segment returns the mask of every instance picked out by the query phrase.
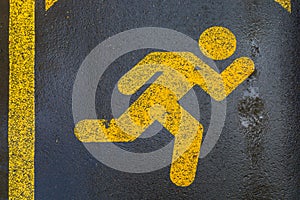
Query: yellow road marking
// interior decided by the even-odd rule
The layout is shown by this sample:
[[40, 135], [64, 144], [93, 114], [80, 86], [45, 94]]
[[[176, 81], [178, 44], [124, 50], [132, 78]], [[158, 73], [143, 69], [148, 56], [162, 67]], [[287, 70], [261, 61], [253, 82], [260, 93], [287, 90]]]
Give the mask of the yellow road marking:
[[275, 0], [275, 2], [279, 3], [281, 6], [289, 12], [291, 13], [292, 11], [292, 7], [291, 0]]
[[170, 173], [171, 180], [178, 186], [187, 186], [191, 184], [195, 177], [202, 138], [203, 129], [202, 125], [180, 106], [177, 101], [197, 84], [213, 98], [219, 101], [223, 100], [227, 96], [240, 84], [254, 72], [254, 63], [250, 58], [242, 57], [237, 59], [220, 74], [215, 71], [192, 53], [186, 52], [155, 52], [149, 54], [132, 69], [120, 79], [118, 85], [120, 92], [129, 95], [136, 93], [138, 89], [144, 85], [155, 73], [163, 72], [151, 86], [117, 119], [112, 119], [109, 123], [105, 120], [84, 120], [77, 123], [74, 131], [77, 138], [83, 142], [129, 142], [134, 140], [139, 136], [156, 120], [162, 124], [169, 132], [175, 136], [175, 140]]
[[9, 63], [10, 67], [9, 80], [9, 109], [8, 132], [9, 158], [9, 199], [34, 199], [34, 161], [35, 139], [35, 123], [34, 100], [34, 64], [35, 42], [35, 28], [34, 24], [35, 16], [35, 0], [10, 0], [9, 40]]
[[[250, 58], [242, 57], [236, 59], [220, 74], [218, 73], [205, 63], [193, 54], [188, 52], [155, 52], [149, 54], [124, 76], [120, 80], [118, 85], [120, 92], [127, 95], [131, 95], [138, 91], [140, 87], [142, 87], [151, 76], [158, 72], [164, 72], [165, 74], [170, 73], [169, 77], [165, 79], [158, 79], [156, 84], [167, 85], [175, 93], [179, 95], [179, 99], [194, 86], [198, 85], [213, 98], [218, 101], [225, 99], [233, 90], [252, 74], [254, 70], [254, 63]], [[174, 70], [185, 76], [183, 78], [174, 75]]]
[[[9, 45], [10, 74], [9, 81], [9, 117], [8, 126], [9, 158], [9, 199], [34, 199], [34, 154], [35, 132], [34, 97], [34, 54], [35, 30], [34, 26], [35, 0], [10, 0]], [[206, 82], [202, 84], [202, 88], [216, 99], [219, 100], [227, 96], [238, 85], [244, 80], [246, 74], [252, 73], [250, 68], [242, 69], [241, 66], [254, 66], [251, 60], [247, 58], [240, 58], [233, 62], [229, 69], [224, 71], [219, 79], [223, 81], [225, 89], [225, 94], [221, 91], [221, 95], [215, 94]], [[235, 49], [235, 45], [227, 47], [228, 53], [223, 55], [217, 53], [216, 55], [212, 50], [219, 47], [213, 47], [210, 51], [202, 51], [205, 55], [216, 60], [226, 59], [227, 57], [231, 56]], [[180, 185], [187, 185], [189, 181], [176, 180], [178, 173], [187, 173], [182, 166], [175, 166], [182, 161], [172, 166], [171, 173], [171, 179]], [[166, 112], [159, 113], [165, 109], [158, 106], [152, 106], [151, 110], [155, 109], [153, 119], [157, 119], [163, 124], [167, 126], [165, 119], [161, 114]], [[291, 0], [274, 0], [291, 13]], [[118, 123], [124, 130], [131, 133], [132, 126], [128, 123], [121, 123], [132, 120], [124, 119]], [[130, 135], [124, 138], [117, 136], [104, 140], [107, 141], [121, 140], [130, 141], [138, 135], [132, 136]], [[45, 0], [45, 9], [47, 10], [55, 4], [58, 0]], [[99, 127], [103, 122], [98, 120], [92, 122], [97, 124], [96, 126], [90, 124], [84, 128]], [[84, 141], [94, 141], [107, 136], [105, 133], [103, 137], [91, 138], [80, 138]], [[199, 40], [199, 43], [202, 47], [209, 38]], [[233, 41], [230, 36], [225, 34], [225, 39], [227, 36], [227, 41]], [[116, 122], [111, 121], [110, 128]], [[178, 177], [189, 177], [191, 176], [181, 175]], [[135, 133], [139, 133], [142, 131], [137, 129]], [[97, 134], [102, 131], [94, 130]], [[202, 137], [202, 133], [195, 136]], [[205, 47], [201, 50], [208, 49], [210, 47]], [[178, 155], [184, 158], [186, 155]], [[80, 125], [76, 128], [80, 129]], [[86, 121], [91, 123], [91, 120]], [[185, 127], [186, 131], [189, 128]], [[199, 141], [199, 138], [194, 140]], [[191, 174], [195, 173], [192, 170]]]
[[[161, 85], [152, 84], [132, 105], [119, 119], [113, 120], [106, 126], [103, 120], [85, 120], [78, 123], [75, 128], [75, 135], [83, 142], [127, 142], [132, 141], [140, 135], [156, 120], [160, 123], [175, 136], [174, 151], [172, 158], [172, 163], [170, 173], [171, 180], [178, 186], [188, 186], [193, 182], [196, 172], [202, 138], [203, 129], [202, 125], [187, 112], [178, 104], [178, 100], [176, 96], [171, 90]], [[130, 126], [126, 123], [131, 120], [135, 123]]]
[[45, 9], [46, 11], [54, 5], [58, 0], [45, 0]]

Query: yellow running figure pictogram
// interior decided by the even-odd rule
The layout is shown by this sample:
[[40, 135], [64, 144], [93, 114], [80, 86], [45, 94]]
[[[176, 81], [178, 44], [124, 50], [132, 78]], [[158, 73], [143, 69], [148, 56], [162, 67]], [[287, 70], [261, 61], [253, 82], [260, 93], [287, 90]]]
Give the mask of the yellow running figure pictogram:
[[[252, 74], [255, 68], [252, 60], [247, 57], [241, 57], [236, 59], [220, 74], [213, 69], [192, 53], [188, 52], [154, 52], [149, 54], [120, 79], [118, 83], [118, 88], [120, 92], [126, 95], [131, 95], [137, 92], [151, 77], [160, 72], [161, 74], [144, 92], [119, 118], [109, 121], [102, 119], [89, 119], [83, 120], [77, 123], [74, 131], [77, 138], [83, 142], [129, 142], [133, 141], [137, 138], [153, 123], [157, 121], [163, 125], [175, 138], [170, 175], [172, 182], [179, 186], [188, 186], [194, 181], [199, 157], [203, 131], [203, 126], [177, 102], [196, 85], [200, 86], [204, 91], [217, 101], [222, 101], [239, 85]], [[233, 33], [227, 28], [215, 26], [204, 31], [199, 38], [199, 46], [204, 55], [215, 60], [223, 60], [232, 56], [236, 49], [236, 39]]]

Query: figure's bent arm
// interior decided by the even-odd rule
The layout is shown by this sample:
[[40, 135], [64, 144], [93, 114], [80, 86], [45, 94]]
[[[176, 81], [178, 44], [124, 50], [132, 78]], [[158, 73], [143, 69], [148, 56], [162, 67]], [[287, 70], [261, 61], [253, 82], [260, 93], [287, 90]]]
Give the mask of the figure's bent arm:
[[254, 62], [250, 58], [244, 57], [240, 57], [235, 60], [220, 74], [206, 64], [202, 64], [200, 67], [199, 64], [195, 63], [197, 67], [197, 72], [193, 77], [191, 81], [198, 85], [207, 93], [214, 99], [217, 101], [221, 101], [225, 99], [230, 93], [244, 81], [253, 73], [255, 69]]
[[187, 78], [195, 68], [189, 60], [195, 57], [192, 53], [188, 52], [154, 52], [149, 54], [121, 78], [118, 83], [118, 88], [120, 92], [127, 95], [131, 95], [138, 91], [138, 89], [142, 87], [146, 82], [158, 72], [167, 73], [171, 70], [176, 71]]
[[136, 92], [153, 76], [158, 72], [168, 73], [170, 69], [175, 70], [186, 78], [186, 80], [191, 86], [198, 85], [216, 101], [222, 101], [239, 85], [253, 73], [255, 68], [254, 63], [250, 58], [244, 57], [239, 58], [233, 61], [221, 74], [217, 72], [200, 59], [190, 52], [155, 52], [149, 54], [132, 69], [121, 78], [118, 84], [118, 88], [123, 94], [130, 95]]
[[119, 80], [118, 84], [118, 88], [120, 92], [126, 95], [131, 95], [135, 93], [152, 77], [158, 72], [162, 71], [162, 69], [159, 65], [151, 64], [141, 64], [139, 63], [132, 69], [128, 72]]

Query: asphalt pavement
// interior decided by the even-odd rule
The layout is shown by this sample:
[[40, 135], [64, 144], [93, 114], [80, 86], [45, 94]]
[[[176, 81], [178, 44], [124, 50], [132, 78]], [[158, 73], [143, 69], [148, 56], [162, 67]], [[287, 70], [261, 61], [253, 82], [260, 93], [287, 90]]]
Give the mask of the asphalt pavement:
[[[299, 99], [300, 27], [300, 3], [293, 1], [291, 14], [272, 0], [216, 0], [212, 1], [198, 0], [178, 0], [174, 1], [160, 0], [147, 1], [97, 0], [82, 1], [70, 0], [61, 0], [46, 12], [42, 0], [36, 3], [35, 105], [36, 113], [35, 199], [51, 200], [56, 199], [300, 199], [300, 133], [299, 117], [300, 103]], [[206, 157], [199, 160], [195, 181], [189, 187], [179, 187], [171, 182], [169, 176], [170, 166], [148, 173], [128, 173], [119, 171], [105, 165], [94, 158], [80, 141], [74, 135], [74, 123], [72, 109], [72, 92], [77, 73], [84, 59], [96, 46], [108, 38], [126, 30], [144, 27], [158, 27], [171, 29], [182, 33], [197, 41], [201, 33], [211, 26], [222, 26], [231, 30], [237, 38], [237, 48], [235, 54], [228, 59], [214, 62], [221, 72], [237, 57], [250, 57], [255, 63], [255, 72], [231, 94], [227, 98], [226, 120], [220, 137], [214, 148]], [[98, 119], [112, 119], [111, 99], [114, 88], [120, 78], [149, 53], [160, 49], [142, 49], [130, 52], [118, 58], [105, 70], [98, 85], [95, 102]], [[0, 114], [1, 118], [0, 151], [0, 198], [7, 198], [7, 144], [6, 140], [7, 128], [7, 88], [8, 66], [7, 51], [7, 28], [7, 1], [1, 1], [1, 58], [1, 93]], [[162, 148], [174, 138], [163, 128], [158, 134], [148, 138], [140, 138], [136, 142], [116, 144], [119, 148], [136, 153], [150, 152]], [[210, 123], [211, 107], [211, 98], [198, 87], [194, 87], [194, 91], [199, 102], [200, 120], [204, 127], [204, 137]], [[130, 102], [134, 102], [143, 90], [132, 96]]]

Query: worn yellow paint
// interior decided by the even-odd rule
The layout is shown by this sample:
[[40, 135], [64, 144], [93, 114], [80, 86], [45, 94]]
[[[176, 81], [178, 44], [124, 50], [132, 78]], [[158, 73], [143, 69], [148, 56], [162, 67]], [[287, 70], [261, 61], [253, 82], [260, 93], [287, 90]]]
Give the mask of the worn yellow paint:
[[58, 0], [45, 0], [45, 10], [47, 10], [53, 6]]
[[[227, 97], [234, 89], [253, 73], [254, 69], [254, 64], [252, 60], [246, 57], [242, 57], [235, 60], [220, 74], [218, 73], [196, 56], [189, 52], [154, 52], [149, 54], [119, 80], [118, 85], [120, 92], [127, 95], [131, 95], [135, 93], [153, 76], [158, 72], [162, 73], [130, 107], [117, 119], [113, 119], [109, 122], [105, 120], [84, 120], [78, 123], [75, 128], [75, 134], [80, 141], [85, 142], [129, 142], [134, 140], [139, 136], [155, 121], [160, 122], [169, 132], [175, 136], [175, 140], [170, 175], [172, 182], [179, 186], [188, 186], [193, 182], [196, 172], [202, 138], [203, 129], [202, 125], [178, 104], [178, 100], [180, 99], [197, 84], [214, 99], [220, 101]], [[202, 50], [206, 50], [207, 54], [211, 57], [219, 59], [231, 56], [235, 50], [235, 45], [230, 51], [219, 44], [212, 44], [217, 42], [220, 36], [221, 40], [232, 39], [228, 44], [236, 44], [235, 37], [231, 32], [226, 35], [219, 33], [225, 30], [220, 27], [214, 27], [212, 32], [204, 32], [205, 36], [201, 39], [199, 43]], [[210, 44], [206, 44], [205, 40], [209, 41]]]
[[[254, 69], [254, 64], [251, 59], [244, 57], [237, 59], [220, 74], [215, 71], [194, 55], [188, 52], [155, 52], [148, 55], [131, 70], [120, 79], [118, 86], [121, 92], [128, 95], [133, 94], [151, 78], [156, 72], [162, 72], [162, 75], [157, 78], [153, 87], [153, 83], [149, 88], [150, 91], [146, 91], [140, 98], [146, 98], [144, 102], [140, 104], [139, 99], [129, 108], [131, 119], [140, 126], [143, 122], [148, 121], [146, 116], [149, 112], [145, 107], [150, 106], [155, 100], [155, 105], [165, 105], [167, 101], [172, 97], [158, 86], [162, 85], [166, 87], [176, 95], [176, 99], [180, 99], [197, 84], [214, 99], [220, 101], [230, 94], [234, 89], [253, 73]], [[158, 121], [175, 136], [175, 141], [170, 176], [171, 180], [178, 186], [189, 186], [193, 181], [195, 176], [202, 137], [202, 125], [182, 108], [181, 115], [178, 111], [177, 115], [171, 115], [163, 121], [159, 120], [159, 117], [154, 118]], [[176, 109], [177, 104], [175, 100], [173, 103], [169, 103], [170, 108]], [[182, 133], [186, 132], [186, 134], [178, 134], [177, 130], [182, 130]], [[175, 121], [180, 118], [185, 120], [179, 121]], [[149, 95], [143, 96], [149, 92]], [[172, 113], [167, 110], [166, 113]]]
[[[158, 72], [164, 72], [164, 74], [171, 74], [165, 79], [160, 78], [156, 80], [156, 84], [166, 85], [175, 93], [179, 96], [179, 99], [190, 90], [193, 86], [198, 85], [213, 98], [218, 101], [225, 99], [234, 89], [253, 73], [254, 69], [254, 63], [250, 58], [242, 57], [236, 59], [220, 74], [218, 73], [200, 59], [190, 52], [155, 52], [149, 54], [131, 70], [124, 76], [120, 80], [118, 85], [120, 90], [123, 94], [130, 95], [134, 94], [149, 78]], [[184, 76], [184, 79], [172, 74], [174, 70]], [[139, 77], [135, 79], [132, 77]]]
[[289, 12], [291, 13], [292, 11], [292, 5], [291, 0], [275, 0], [275, 2], [279, 3], [281, 6]]
[[175, 136], [174, 151], [172, 158], [173, 161], [171, 167], [170, 176], [173, 182], [180, 186], [188, 186], [193, 182], [196, 172], [200, 149], [202, 138], [203, 129], [202, 125], [178, 104], [178, 96], [168, 88], [162, 85], [152, 84], [132, 105], [128, 110], [117, 119], [113, 119], [110, 123], [107, 123], [103, 120], [85, 120], [78, 123], [75, 128], [75, 134], [80, 141], [85, 142], [129, 142], [134, 140], [139, 136], [156, 120], [162, 124], [169, 132]]
[[214, 26], [205, 30], [201, 35], [199, 39], [199, 44], [200, 48], [203, 53], [203, 54], [212, 59], [217, 60], [223, 60], [228, 58], [235, 52], [236, 48], [236, 39], [234, 35], [229, 29], [222, 27], [218, 26]]
[[34, 24], [35, 2], [34, 0], [10, 0], [9, 40], [9, 63], [10, 67], [9, 78], [9, 109], [8, 132], [9, 158], [9, 199], [34, 199], [34, 161], [35, 139], [35, 124], [34, 101], [34, 62], [35, 40], [35, 28]]

